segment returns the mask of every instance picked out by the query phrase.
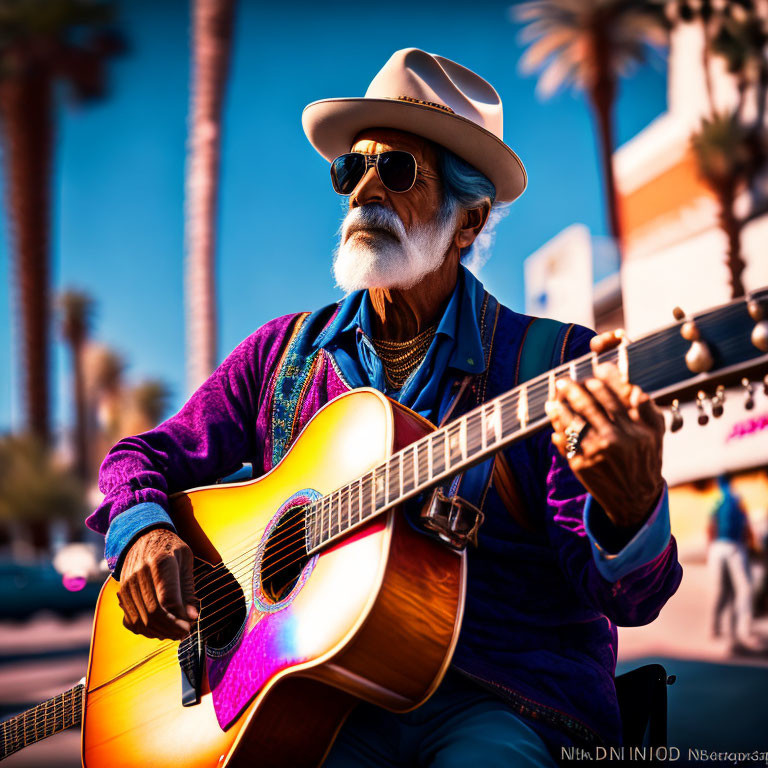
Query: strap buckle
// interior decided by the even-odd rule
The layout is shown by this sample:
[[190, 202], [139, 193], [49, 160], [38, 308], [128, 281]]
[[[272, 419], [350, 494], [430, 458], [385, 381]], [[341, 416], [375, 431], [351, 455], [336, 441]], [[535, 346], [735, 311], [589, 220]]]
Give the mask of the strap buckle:
[[476, 547], [478, 543], [477, 537], [479, 528], [485, 518], [483, 512], [478, 508], [459, 496], [447, 497], [441, 488], [437, 488], [433, 493], [429, 502], [421, 511], [420, 520], [423, 527], [432, 532], [439, 538], [455, 550], [464, 550], [470, 541]]

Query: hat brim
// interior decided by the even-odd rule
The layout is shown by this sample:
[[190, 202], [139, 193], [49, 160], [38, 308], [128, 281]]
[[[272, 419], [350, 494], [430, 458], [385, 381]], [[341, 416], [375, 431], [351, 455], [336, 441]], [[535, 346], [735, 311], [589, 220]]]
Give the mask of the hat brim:
[[450, 150], [487, 176], [496, 187], [496, 202], [511, 202], [521, 195], [528, 183], [524, 166], [515, 152], [493, 134], [475, 123], [459, 115], [421, 104], [390, 99], [357, 97], [320, 100], [309, 104], [302, 113], [302, 125], [310, 143], [328, 161], [350, 150], [354, 137], [363, 130], [376, 127], [397, 129], [410, 132], [435, 142]]

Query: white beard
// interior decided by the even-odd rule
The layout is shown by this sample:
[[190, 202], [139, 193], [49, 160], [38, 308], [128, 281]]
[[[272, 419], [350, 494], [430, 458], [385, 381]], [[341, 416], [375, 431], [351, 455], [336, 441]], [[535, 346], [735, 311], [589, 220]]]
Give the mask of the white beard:
[[456, 214], [443, 221], [439, 216], [426, 224], [415, 226], [407, 233], [400, 217], [392, 210], [376, 204], [371, 204], [350, 210], [342, 224], [339, 246], [334, 256], [333, 271], [337, 286], [346, 293], [367, 288], [409, 288], [417, 284], [422, 278], [440, 267], [454, 235]]

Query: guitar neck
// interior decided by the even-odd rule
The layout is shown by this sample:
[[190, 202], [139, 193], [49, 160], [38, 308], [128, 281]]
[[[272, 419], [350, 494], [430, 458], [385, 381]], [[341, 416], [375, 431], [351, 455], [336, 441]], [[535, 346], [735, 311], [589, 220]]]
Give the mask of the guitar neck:
[[[750, 317], [744, 300], [738, 300], [693, 317], [712, 356], [710, 372], [697, 374], [690, 371], [684, 358], [692, 343], [681, 336], [681, 321], [631, 343], [627, 343], [600, 355], [590, 353], [551, 370], [487, 402], [418, 441], [395, 453], [385, 462], [351, 483], [315, 501], [307, 515], [308, 551], [314, 553], [369, 519], [483, 460], [497, 451], [547, 425], [545, 401], [554, 399], [557, 381], [562, 378], [583, 381], [593, 376], [598, 364], [615, 363], [626, 380], [638, 385], [655, 399], [703, 386], [716, 378], [723, 380], [740, 372], [768, 364], [768, 356], [753, 345], [749, 337], [756, 322]], [[761, 300], [768, 300], [767, 289], [760, 292]]]
[[76, 686], [20, 714], [0, 723], [0, 760], [34, 743], [67, 729], [81, 724], [83, 707], [84, 684], [79, 682]]

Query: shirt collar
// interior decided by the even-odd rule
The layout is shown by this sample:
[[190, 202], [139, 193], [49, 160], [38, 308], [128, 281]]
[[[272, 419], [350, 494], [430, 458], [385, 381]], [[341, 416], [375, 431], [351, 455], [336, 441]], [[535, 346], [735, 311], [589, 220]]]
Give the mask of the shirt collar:
[[[464, 266], [460, 265], [457, 283], [437, 328], [436, 335], [441, 335], [453, 341], [453, 349], [448, 365], [453, 368], [474, 374], [481, 373], [485, 368], [485, 358], [479, 324], [480, 313], [485, 293], [482, 283]], [[360, 290], [350, 294], [340, 302], [338, 314], [322, 338], [321, 347], [337, 346], [347, 334], [361, 332], [370, 336], [372, 306], [367, 290]]]

